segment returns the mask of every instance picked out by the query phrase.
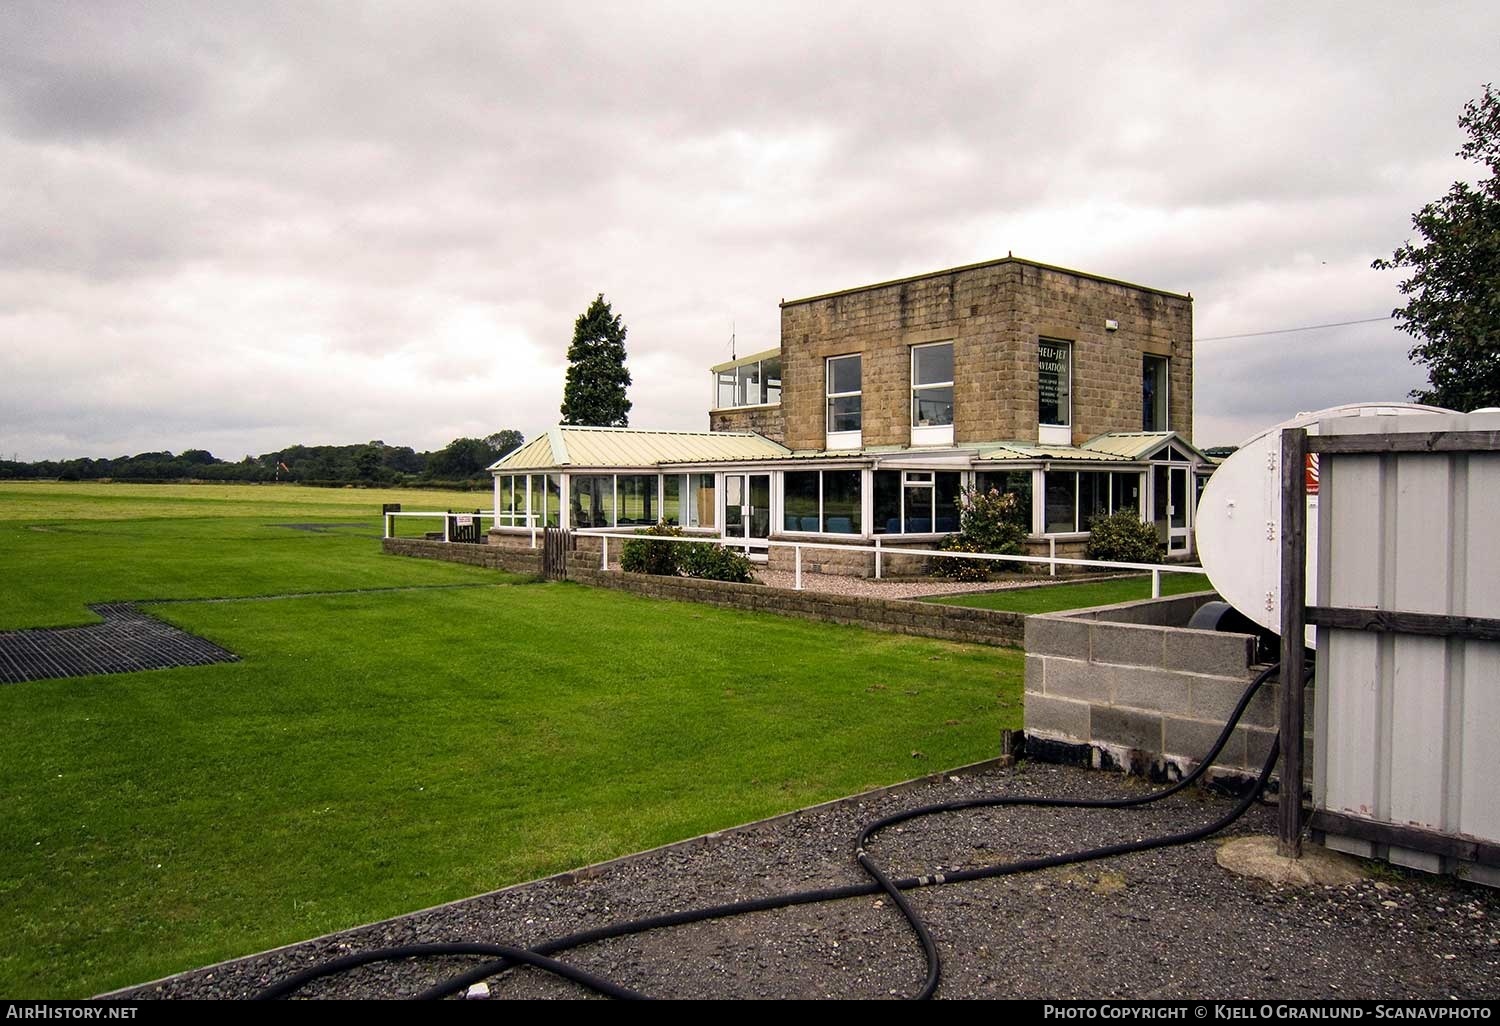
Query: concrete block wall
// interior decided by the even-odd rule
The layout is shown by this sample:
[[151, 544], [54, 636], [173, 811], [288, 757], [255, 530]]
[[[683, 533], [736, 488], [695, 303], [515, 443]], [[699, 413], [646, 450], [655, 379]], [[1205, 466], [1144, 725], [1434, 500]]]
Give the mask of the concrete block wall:
[[[955, 443], [1037, 438], [1037, 342], [1042, 336], [1073, 342], [1073, 442], [1077, 444], [1105, 431], [1139, 431], [1143, 353], [1170, 357], [1170, 428], [1192, 437], [1192, 302], [1189, 298], [1068, 270], [1008, 259], [787, 303], [782, 306], [784, 444], [795, 449], [824, 447], [825, 361], [830, 356], [862, 353], [862, 442], [864, 446], [910, 444], [910, 347], [925, 343], [953, 340], [955, 365]], [[1105, 320], [1117, 321], [1118, 330], [1106, 331]]]
[[[1094, 765], [1113, 764], [1138, 772], [1169, 777], [1190, 771], [1211, 747], [1247, 685], [1263, 667], [1255, 663], [1255, 639], [1247, 635], [1188, 629], [1184, 626], [1193, 609], [1216, 596], [1206, 593], [1026, 618], [1025, 725], [1029, 750], [1045, 750], [1047, 745], [1031, 745], [1031, 739], [1089, 752]], [[1236, 776], [1257, 774], [1276, 735], [1279, 694], [1274, 682], [1264, 686], [1250, 704], [1215, 766]]]

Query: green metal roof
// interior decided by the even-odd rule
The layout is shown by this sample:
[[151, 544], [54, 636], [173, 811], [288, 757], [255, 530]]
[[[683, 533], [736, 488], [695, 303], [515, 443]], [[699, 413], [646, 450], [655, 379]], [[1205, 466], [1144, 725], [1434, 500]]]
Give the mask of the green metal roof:
[[788, 455], [790, 450], [753, 432], [698, 432], [658, 431], [624, 428], [559, 426], [538, 437], [489, 467], [494, 472], [548, 469], [652, 467], [670, 463], [701, 463], [771, 459]]
[[1089, 451], [1121, 456], [1128, 459], [1137, 460], [1144, 459], [1170, 443], [1185, 451], [1193, 454], [1205, 462], [1209, 461], [1208, 457], [1174, 432], [1113, 432], [1098, 436], [1085, 443], [1082, 448]]
[[710, 366], [710, 372], [715, 373], [762, 361], [774, 357], [779, 357], [781, 353], [779, 345], [778, 347], [755, 353], [726, 362]]
[[1093, 451], [1073, 446], [1041, 445], [1018, 442], [1000, 442], [977, 446], [979, 453], [975, 458], [976, 462], [1026, 461], [1031, 462], [1053, 460], [1073, 460], [1099, 462], [1126, 462], [1130, 457], [1099, 451]]

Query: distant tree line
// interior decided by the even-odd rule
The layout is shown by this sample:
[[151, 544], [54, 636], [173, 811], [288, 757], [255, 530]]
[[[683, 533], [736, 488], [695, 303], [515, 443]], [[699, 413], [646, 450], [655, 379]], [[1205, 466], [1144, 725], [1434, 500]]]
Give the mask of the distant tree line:
[[99, 459], [89, 458], [27, 462], [0, 460], [0, 479], [114, 480], [135, 482], [198, 481], [262, 483], [280, 481], [319, 486], [403, 485], [460, 488], [488, 488], [491, 482], [485, 468], [525, 442], [522, 433], [504, 429], [483, 438], [456, 438], [442, 449], [421, 453], [408, 446], [391, 446], [382, 441], [340, 446], [294, 446], [233, 462], [219, 459], [206, 450], [192, 449], [177, 454], [167, 451]]

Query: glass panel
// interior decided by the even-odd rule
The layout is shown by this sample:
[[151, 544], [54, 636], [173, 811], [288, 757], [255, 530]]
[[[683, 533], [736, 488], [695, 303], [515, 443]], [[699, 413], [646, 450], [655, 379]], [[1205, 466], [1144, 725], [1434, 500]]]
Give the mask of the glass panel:
[[781, 360], [779, 356], [763, 361], [762, 366], [766, 388], [765, 403], [779, 403], [781, 396]]
[[874, 472], [874, 533], [901, 533], [901, 498], [902, 478], [901, 471], [880, 471]]
[[830, 358], [828, 362], [828, 394], [853, 393], [861, 392], [861, 355], [856, 354], [847, 356]]
[[768, 538], [770, 533], [770, 475], [761, 474], [749, 476], [749, 493], [750, 507], [749, 536], [755, 538]]
[[618, 514], [617, 525], [622, 526], [648, 526], [656, 522], [657, 497], [657, 479], [655, 475], [620, 475], [617, 480], [618, 494]]
[[695, 474], [689, 476], [690, 494], [689, 513], [689, 526], [712, 529], [715, 525], [715, 479], [713, 474]]
[[744, 512], [742, 507], [744, 498], [744, 479], [742, 475], [725, 475], [725, 537], [744, 537]]
[[935, 426], [952, 425], [954, 421], [953, 387], [949, 386], [922, 388], [914, 391], [913, 400], [913, 425], [918, 426]]
[[961, 475], [957, 473], [942, 472], [935, 474], [935, 531], [951, 533], [959, 530], [959, 512], [958, 505], [961, 488]]
[[903, 528], [906, 533], [930, 533], [933, 529], [933, 501], [934, 491], [931, 485], [916, 485], [908, 484], [904, 490], [904, 498], [905, 502]]
[[1113, 473], [1111, 477], [1111, 502], [1113, 511], [1128, 509], [1140, 511], [1140, 473]]
[[913, 368], [912, 377], [913, 385], [950, 384], [954, 381], [953, 368], [953, 343], [913, 347]]
[[819, 531], [819, 476], [817, 472], [787, 472], [784, 476], [784, 530], [814, 532]]
[[1153, 521], [1164, 527], [1166, 522], [1169, 497], [1168, 472], [1165, 466], [1158, 465], [1153, 468]]
[[1173, 466], [1170, 470], [1172, 493], [1171, 503], [1173, 507], [1170, 520], [1172, 528], [1185, 528], [1188, 504], [1187, 495], [1187, 469]]
[[496, 505], [497, 526], [508, 526], [512, 524], [511, 515], [513, 511], [514, 495], [513, 477], [509, 476], [497, 477], [498, 493]]
[[1168, 363], [1166, 358], [1148, 355], [1143, 357], [1142, 431], [1167, 431]]
[[726, 371], [722, 371], [717, 374], [716, 408], [728, 408], [736, 405], [735, 398], [737, 376], [732, 368]]
[[1080, 530], [1089, 530], [1092, 519], [1096, 516], [1109, 514], [1110, 488], [1110, 474], [1106, 472], [1080, 472], [1078, 476], [1078, 504], [1079, 508], [1078, 523]]
[[545, 508], [545, 475], [529, 475], [530, 504], [529, 509], [530, 516], [528, 525], [545, 526], [544, 514]]
[[760, 371], [759, 362], [742, 366], [737, 369], [738, 379], [736, 396], [739, 405], [758, 405], [762, 403]]
[[857, 431], [861, 430], [861, 395], [829, 398], [827, 431], [832, 432]]
[[682, 475], [669, 474], [663, 477], [663, 504], [662, 517], [669, 525], [680, 525], [682, 521], [681, 516], [681, 510], [680, 491], [683, 479]]
[[1003, 494], [1011, 493], [1017, 496], [1018, 507], [1017, 512], [1028, 534], [1031, 534], [1033, 519], [1032, 475], [1030, 471], [1012, 471], [1004, 473], [992, 472], [981, 472], [976, 475], [976, 488], [987, 494], [992, 488]]
[[1039, 383], [1038, 388], [1039, 424], [1065, 426], [1070, 425], [1070, 343], [1042, 339], [1039, 344]]
[[574, 528], [601, 528], [614, 526], [614, 478], [609, 475], [582, 475], [571, 478], [571, 517]]
[[546, 526], [559, 527], [560, 520], [561, 486], [562, 476], [558, 474], [551, 474], [546, 477], [547, 485]]
[[823, 472], [823, 530], [828, 533], [843, 534], [857, 534], [861, 532], [861, 472], [857, 470]]
[[1048, 471], [1044, 477], [1045, 507], [1045, 531], [1049, 533], [1066, 533], [1076, 531], [1076, 498], [1077, 476], [1074, 472]]

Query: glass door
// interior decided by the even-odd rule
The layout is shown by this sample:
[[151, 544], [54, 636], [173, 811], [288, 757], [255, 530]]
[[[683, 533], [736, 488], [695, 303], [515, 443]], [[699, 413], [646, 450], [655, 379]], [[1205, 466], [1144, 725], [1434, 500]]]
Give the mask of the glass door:
[[770, 474], [725, 474], [724, 538], [753, 557], [765, 558], [771, 522]]
[[1192, 468], [1186, 465], [1158, 464], [1153, 469], [1153, 520], [1169, 554], [1174, 555], [1188, 554], [1191, 546], [1190, 513], [1191, 498], [1189, 476]]

